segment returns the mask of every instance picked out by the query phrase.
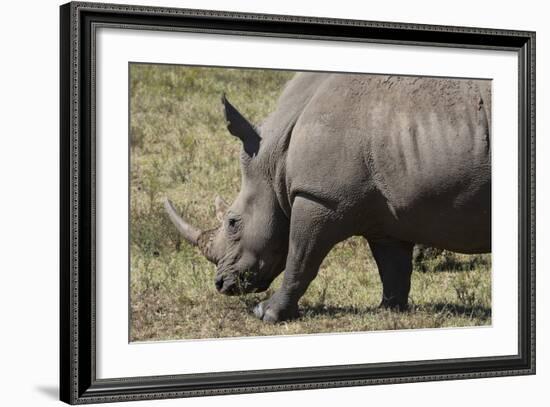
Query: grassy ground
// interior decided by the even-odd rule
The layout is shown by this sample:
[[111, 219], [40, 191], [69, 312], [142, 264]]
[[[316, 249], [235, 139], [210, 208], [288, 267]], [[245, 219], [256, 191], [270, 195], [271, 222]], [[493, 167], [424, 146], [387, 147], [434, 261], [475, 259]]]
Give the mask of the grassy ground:
[[283, 86], [293, 75], [288, 72], [133, 64], [130, 71], [131, 79], [131, 233], [131, 341], [242, 336], [469, 326], [488, 325], [491, 321], [491, 268], [489, 255], [469, 256], [446, 252], [429, 252], [415, 262], [410, 300], [412, 305], [410, 312], [400, 313], [377, 309], [381, 295], [381, 283], [365, 239], [354, 238], [337, 245], [325, 260], [318, 275], [300, 302], [302, 317], [295, 321], [274, 325], [266, 325], [254, 318], [250, 311], [254, 304], [268, 297], [281, 282], [278, 278], [268, 293], [229, 298], [217, 293], [213, 283], [215, 270], [197, 251], [181, 240], [163, 212], [162, 199], [167, 195], [192, 222], [204, 228], [216, 226], [213, 201], [217, 193], [230, 202], [237, 194], [240, 184], [239, 161], [239, 142], [226, 131], [219, 99], [224, 91], [233, 103], [251, 120], [258, 123], [273, 109]]

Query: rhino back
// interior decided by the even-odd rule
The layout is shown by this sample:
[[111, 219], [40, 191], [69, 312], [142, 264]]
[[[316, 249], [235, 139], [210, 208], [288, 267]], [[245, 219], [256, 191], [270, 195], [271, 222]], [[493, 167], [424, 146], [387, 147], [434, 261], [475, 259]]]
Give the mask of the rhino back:
[[286, 159], [286, 184], [290, 199], [298, 193], [305, 193], [333, 206], [339, 217], [350, 219], [350, 229], [362, 222], [365, 235], [381, 235], [466, 252], [486, 251], [490, 246], [490, 83], [486, 81], [370, 75], [331, 74], [323, 77], [301, 111], [293, 130]]
[[309, 102], [318, 90], [322, 83], [327, 79], [328, 75], [324, 73], [304, 73], [297, 73], [285, 86], [277, 104], [275, 111], [269, 115], [261, 125], [261, 130], [262, 142], [266, 146], [262, 148], [269, 149], [273, 148], [273, 143], [277, 143], [291, 130]]

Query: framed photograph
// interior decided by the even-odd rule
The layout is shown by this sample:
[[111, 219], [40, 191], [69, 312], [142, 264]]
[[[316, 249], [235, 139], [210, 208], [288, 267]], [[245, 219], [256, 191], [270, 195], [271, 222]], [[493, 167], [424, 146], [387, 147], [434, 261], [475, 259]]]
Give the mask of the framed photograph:
[[74, 404], [534, 374], [535, 370], [535, 33], [504, 30], [72, 2], [60, 7], [61, 145], [60, 396], [63, 401]]

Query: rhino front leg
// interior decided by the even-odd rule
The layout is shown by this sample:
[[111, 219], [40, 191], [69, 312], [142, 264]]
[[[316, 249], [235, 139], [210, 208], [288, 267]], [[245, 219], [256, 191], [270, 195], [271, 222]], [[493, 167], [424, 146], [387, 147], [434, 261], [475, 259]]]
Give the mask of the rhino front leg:
[[307, 289], [310, 283], [316, 276], [323, 260], [330, 250], [339, 240], [335, 229], [332, 225], [332, 211], [320, 203], [298, 196], [293, 202], [290, 228], [289, 247], [283, 279], [280, 289], [275, 292], [272, 297], [256, 306], [254, 312], [256, 316], [266, 322], [274, 323], [298, 317], [298, 301]]
[[369, 242], [373, 256], [376, 262], [383, 285], [383, 292], [381, 306], [399, 310], [406, 310], [408, 307], [408, 300], [411, 284], [412, 262], [412, 256], [414, 244], [406, 242], [396, 241], [377, 241], [375, 242]]

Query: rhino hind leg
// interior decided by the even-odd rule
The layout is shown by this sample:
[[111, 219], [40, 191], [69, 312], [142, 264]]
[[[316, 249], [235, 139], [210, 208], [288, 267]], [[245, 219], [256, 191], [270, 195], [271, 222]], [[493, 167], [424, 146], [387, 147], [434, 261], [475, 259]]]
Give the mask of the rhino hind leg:
[[383, 286], [383, 292], [382, 296], [381, 307], [403, 311], [408, 309], [408, 300], [411, 284], [413, 244], [408, 242], [392, 241], [379, 241], [369, 242], [373, 256], [377, 265]]

